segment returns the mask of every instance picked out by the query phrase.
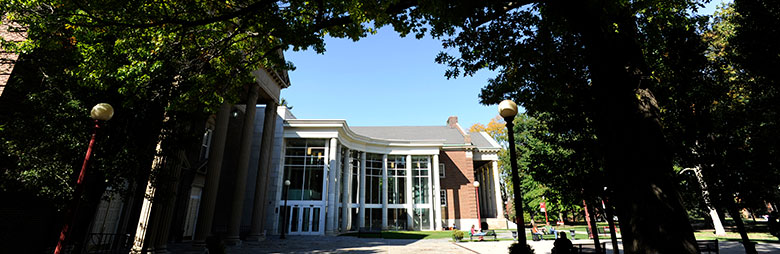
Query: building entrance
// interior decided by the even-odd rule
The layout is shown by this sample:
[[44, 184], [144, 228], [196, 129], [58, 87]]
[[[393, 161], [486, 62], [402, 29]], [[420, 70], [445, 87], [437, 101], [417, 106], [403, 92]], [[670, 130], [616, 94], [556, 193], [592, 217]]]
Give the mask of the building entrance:
[[287, 224], [287, 231], [289, 235], [324, 235], [324, 219], [323, 206], [310, 204], [289, 204], [286, 208], [288, 213]]

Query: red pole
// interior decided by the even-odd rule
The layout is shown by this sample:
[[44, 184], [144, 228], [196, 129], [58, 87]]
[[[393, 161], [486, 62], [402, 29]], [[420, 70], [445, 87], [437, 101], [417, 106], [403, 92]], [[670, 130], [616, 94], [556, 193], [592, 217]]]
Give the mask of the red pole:
[[475, 187], [476, 200], [477, 206], [478, 223], [480, 226], [480, 231], [481, 229], [481, 220], [479, 208], [480, 208], [479, 204], [479, 200], [478, 187]]
[[67, 237], [71, 230], [71, 226], [76, 224], [76, 216], [79, 206], [81, 196], [83, 192], [83, 180], [85, 175], [88, 162], [91, 156], [92, 151], [96, 138], [96, 134], [98, 129], [100, 128], [98, 120], [95, 120], [95, 124], [89, 145], [82, 166], [76, 185], [74, 193], [73, 202], [67, 211], [66, 216], [66, 223], [64, 224], [60, 234], [58, 242], [54, 252], [56, 254], [60, 254], [62, 251], [63, 245]]

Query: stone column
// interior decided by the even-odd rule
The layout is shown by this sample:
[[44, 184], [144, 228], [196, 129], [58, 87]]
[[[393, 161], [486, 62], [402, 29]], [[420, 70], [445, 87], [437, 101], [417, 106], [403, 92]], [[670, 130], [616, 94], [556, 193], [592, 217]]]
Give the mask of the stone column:
[[219, 183], [220, 179], [221, 167], [224, 154], [224, 150], [230, 113], [232, 106], [224, 102], [217, 113], [216, 126], [213, 135], [213, 139], [209, 153], [209, 160], [207, 166], [207, 177], [202, 196], [193, 244], [193, 246], [200, 248], [205, 247], [205, 242], [211, 231]]
[[406, 161], [405, 166], [407, 183], [406, 186], [406, 194], [407, 216], [407, 226], [409, 230], [413, 230], [413, 218], [414, 212], [413, 214], [414, 208], [413, 210], [414, 205], [413, 189], [412, 164], [411, 155], [406, 155]]
[[492, 172], [495, 194], [494, 192], [496, 203], [496, 219], [504, 219], [504, 204], [501, 195], [500, 179], [500, 175], [497, 161], [492, 161]]
[[441, 230], [442, 226], [441, 205], [441, 196], [440, 179], [439, 156], [438, 154], [434, 154], [433, 157], [432, 167], [433, 169], [432, 175], [433, 183], [433, 205], [432, 203], [434, 217], [433, 221], [434, 225], [434, 230]]
[[359, 183], [358, 192], [359, 190], [359, 208], [358, 219], [359, 217], [358, 226], [361, 227], [365, 227], [365, 191], [366, 183], [365, 185], [366, 175], [366, 170], [365, 166], [366, 160], [366, 153], [361, 151], [360, 156], [360, 167], [358, 179]]
[[233, 183], [234, 185], [230, 216], [228, 223], [228, 230], [225, 239], [225, 245], [240, 246], [241, 244], [239, 237], [246, 186], [249, 161], [251, 146], [254, 130], [257, 99], [258, 97], [258, 84], [254, 83], [250, 88], [247, 100], [242, 130], [241, 139], [239, 147], [238, 162], [236, 172], [236, 177]]
[[[277, 103], [273, 100], [268, 99], [265, 103], [266, 107], [264, 113], [263, 130], [261, 140], [259, 164], [254, 193], [254, 204], [252, 212], [251, 226], [250, 233], [247, 238], [248, 241], [263, 241], [265, 236], [264, 227], [267, 195], [269, 178], [273, 169], [271, 160], [274, 147], [274, 138], [277, 116]], [[283, 171], [281, 175], [283, 178]]]
[[382, 229], [386, 229], [388, 226], [388, 173], [388, 169], [387, 164], [388, 158], [387, 154], [383, 154], [382, 162], [382, 191], [381, 189], [382, 195]]
[[336, 138], [331, 138], [330, 143], [329, 149], [328, 168], [328, 181], [327, 185], [328, 191], [327, 195], [328, 199], [327, 205], [326, 226], [326, 233], [332, 233], [336, 232], [336, 225], [337, 219], [336, 212], [337, 202], [336, 197], [337, 199], [335, 188], [336, 190], [336, 173], [339, 169], [339, 165], [336, 163], [336, 159], [338, 152], [338, 142]]
[[350, 204], [352, 192], [351, 193], [352, 173], [352, 161], [351, 154], [352, 150], [348, 149], [344, 155], [344, 168], [342, 178], [342, 211], [343, 220], [342, 221], [342, 231], [345, 232], [349, 231], [349, 227], [351, 226], [351, 209]]

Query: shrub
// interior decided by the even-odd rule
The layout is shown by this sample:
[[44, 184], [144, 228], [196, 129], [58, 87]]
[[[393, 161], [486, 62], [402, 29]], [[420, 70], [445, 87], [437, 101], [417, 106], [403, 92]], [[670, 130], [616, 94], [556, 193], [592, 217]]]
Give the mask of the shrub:
[[521, 244], [516, 242], [516, 243], [511, 244], [509, 248], [508, 249], [510, 254], [533, 254], [535, 253], [533, 249], [534, 248], [529, 247], [531, 246], [526, 244]]
[[464, 238], [464, 232], [459, 230], [455, 230], [452, 235], [454, 241], [458, 241]]

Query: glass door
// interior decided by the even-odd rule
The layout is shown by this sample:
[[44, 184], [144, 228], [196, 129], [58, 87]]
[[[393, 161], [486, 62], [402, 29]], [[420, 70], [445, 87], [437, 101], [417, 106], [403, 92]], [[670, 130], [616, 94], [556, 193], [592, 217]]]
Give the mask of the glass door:
[[287, 223], [288, 235], [321, 235], [325, 232], [321, 231], [324, 227], [321, 223], [322, 221], [321, 216], [322, 207], [313, 205], [298, 205], [294, 204], [288, 206], [289, 215]]

